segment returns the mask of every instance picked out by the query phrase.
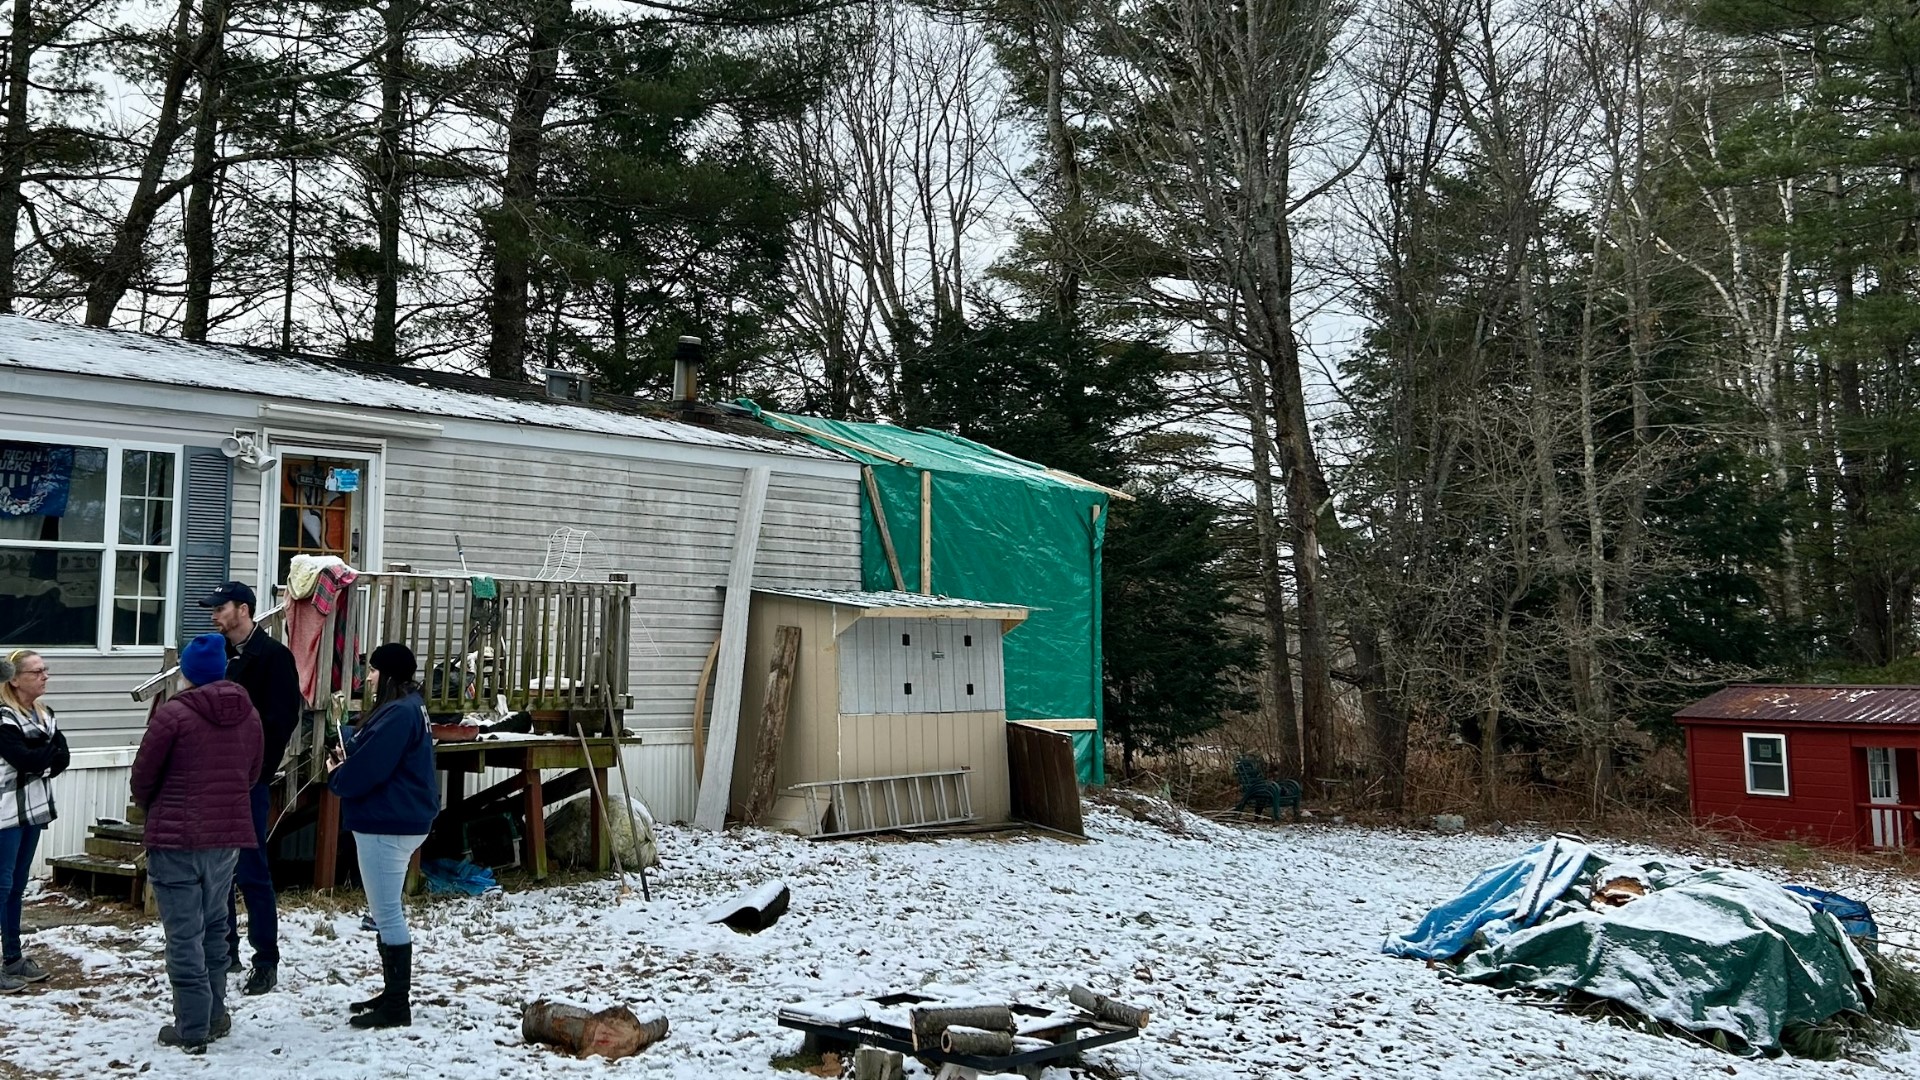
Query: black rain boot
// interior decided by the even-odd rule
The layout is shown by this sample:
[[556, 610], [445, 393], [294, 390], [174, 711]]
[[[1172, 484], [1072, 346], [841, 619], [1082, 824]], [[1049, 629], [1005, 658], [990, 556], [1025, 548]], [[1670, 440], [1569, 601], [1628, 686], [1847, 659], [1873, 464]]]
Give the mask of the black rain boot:
[[387, 956], [389, 947], [382, 942], [375, 941], [381, 959], [383, 986], [382, 991], [371, 998], [351, 1003], [349, 1012], [355, 1016], [379, 1008], [385, 1001], [388, 995], [386, 970], [388, 965]]
[[371, 1010], [351, 1018], [350, 1025], [365, 1029], [411, 1026], [410, 994], [412, 967], [412, 944], [408, 944], [386, 947], [382, 956], [385, 988], [383, 996], [385, 1000]]

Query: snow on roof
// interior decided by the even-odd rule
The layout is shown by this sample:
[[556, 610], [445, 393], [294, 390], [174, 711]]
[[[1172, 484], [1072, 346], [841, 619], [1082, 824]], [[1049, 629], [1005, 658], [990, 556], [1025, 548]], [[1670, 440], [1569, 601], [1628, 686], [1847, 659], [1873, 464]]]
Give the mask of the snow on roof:
[[547, 400], [533, 387], [406, 368], [387, 373], [374, 365], [232, 345], [191, 342], [139, 333], [0, 315], [0, 368], [12, 368], [216, 390], [328, 408], [364, 408], [581, 431], [600, 434], [808, 458], [839, 459], [837, 455], [799, 439], [724, 430], [607, 407], [594, 407]]
[[755, 593], [787, 597], [861, 608], [868, 615], [932, 615], [937, 613], [972, 614], [982, 618], [1025, 619], [1030, 609], [1023, 605], [990, 603], [959, 598], [894, 591], [875, 592], [810, 589], [755, 588]]

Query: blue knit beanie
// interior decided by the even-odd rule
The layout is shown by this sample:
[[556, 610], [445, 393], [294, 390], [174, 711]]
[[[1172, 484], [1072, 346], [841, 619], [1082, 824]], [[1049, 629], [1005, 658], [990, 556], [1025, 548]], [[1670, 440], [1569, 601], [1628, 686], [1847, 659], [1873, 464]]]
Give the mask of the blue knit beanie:
[[192, 686], [201, 686], [225, 678], [227, 666], [226, 642], [223, 636], [217, 633], [209, 633], [194, 638], [181, 652], [179, 662], [180, 673]]

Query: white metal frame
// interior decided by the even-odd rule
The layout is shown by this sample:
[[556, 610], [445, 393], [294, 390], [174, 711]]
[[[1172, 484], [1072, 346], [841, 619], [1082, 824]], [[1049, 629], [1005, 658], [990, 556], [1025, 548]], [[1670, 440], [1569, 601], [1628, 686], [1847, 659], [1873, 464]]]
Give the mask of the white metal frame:
[[288, 456], [329, 457], [365, 461], [366, 468], [361, 487], [365, 521], [360, 570], [377, 571], [383, 567], [384, 497], [386, 444], [384, 440], [325, 436], [269, 429], [261, 434], [262, 446], [276, 459], [273, 465], [260, 473], [260, 513], [258, 565], [256, 569], [257, 593], [268, 591], [279, 583], [275, 569], [279, 545], [281, 470]]
[[[30, 430], [8, 431], [8, 441], [42, 443], [47, 445], [101, 448], [107, 452], [107, 484], [104, 498], [107, 508], [101, 542], [0, 540], [0, 547], [84, 551], [98, 551], [101, 557], [99, 595], [95, 638], [92, 646], [28, 646], [45, 656], [158, 655], [177, 644], [179, 572], [185, 491], [184, 445], [176, 443], [109, 439]], [[121, 544], [119, 536], [124, 451], [131, 450], [169, 454], [173, 460], [172, 514], [169, 545]], [[169, 559], [165, 576], [167, 594], [163, 610], [163, 635], [161, 645], [115, 645], [112, 640], [112, 623], [117, 595], [115, 560], [122, 551], [133, 553], [163, 553]]]
[[[1790, 768], [1787, 751], [1787, 736], [1783, 733], [1753, 733], [1743, 732], [1741, 736], [1744, 786], [1747, 794], [1780, 797], [1791, 796]], [[1755, 763], [1751, 753], [1752, 745], [1754, 740], [1766, 740], [1775, 742], [1780, 749], [1781, 786], [1779, 790], [1755, 788], [1753, 778], [1753, 767]], [[1761, 762], [1771, 767], [1772, 762]]]

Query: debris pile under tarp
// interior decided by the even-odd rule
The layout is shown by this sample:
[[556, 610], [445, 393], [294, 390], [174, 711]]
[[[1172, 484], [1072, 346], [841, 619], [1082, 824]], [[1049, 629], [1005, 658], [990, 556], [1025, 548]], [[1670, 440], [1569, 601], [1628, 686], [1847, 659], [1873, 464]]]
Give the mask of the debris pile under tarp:
[[1416, 928], [1384, 942], [1384, 953], [1451, 963], [1458, 979], [1504, 988], [1521, 988], [1578, 1000], [1605, 999], [1734, 1051], [1769, 1053], [1780, 1050], [1783, 1029], [1819, 1024], [1841, 1014], [1864, 1014], [1873, 1001], [1874, 983], [1864, 958], [1838, 919], [1807, 898], [1751, 873], [1651, 861], [1639, 863], [1608, 858], [1579, 842], [1558, 837], [1480, 875], [1461, 895], [1431, 910]]

